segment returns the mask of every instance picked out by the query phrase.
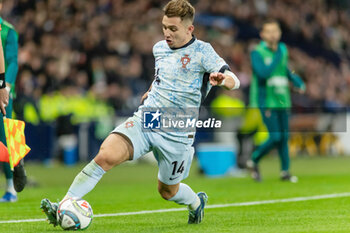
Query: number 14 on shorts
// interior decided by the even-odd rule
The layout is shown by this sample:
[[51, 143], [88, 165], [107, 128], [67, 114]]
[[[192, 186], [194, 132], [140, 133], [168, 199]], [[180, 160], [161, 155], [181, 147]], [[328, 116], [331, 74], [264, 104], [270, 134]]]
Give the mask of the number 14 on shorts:
[[172, 162], [173, 167], [172, 176], [176, 176], [174, 175], [178, 174], [178, 176], [174, 178], [171, 177], [170, 180], [173, 180], [178, 178], [184, 171], [184, 160], [182, 161], [181, 162], [179, 166], [177, 165], [179, 164], [178, 161], [176, 161]]

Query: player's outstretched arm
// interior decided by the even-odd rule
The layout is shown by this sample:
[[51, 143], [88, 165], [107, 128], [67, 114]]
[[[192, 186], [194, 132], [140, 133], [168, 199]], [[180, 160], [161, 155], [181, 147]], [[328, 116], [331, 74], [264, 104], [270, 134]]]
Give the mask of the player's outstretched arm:
[[238, 89], [240, 85], [240, 81], [238, 79], [231, 71], [227, 70], [224, 73], [218, 72], [211, 73], [209, 77], [210, 84], [213, 86], [222, 86], [229, 90], [231, 90]]

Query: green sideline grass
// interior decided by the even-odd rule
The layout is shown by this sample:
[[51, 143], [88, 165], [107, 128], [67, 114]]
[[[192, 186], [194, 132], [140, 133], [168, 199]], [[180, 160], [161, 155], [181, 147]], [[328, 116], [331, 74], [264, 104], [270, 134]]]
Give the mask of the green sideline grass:
[[[297, 232], [350, 232], [350, 197], [283, 203], [238, 207], [219, 208], [206, 210], [204, 222], [199, 225], [187, 225], [187, 211], [139, 215], [95, 218], [91, 226], [86, 232], [220, 232], [258, 232], [274, 233]], [[249, 177], [237, 178], [232, 177], [208, 178], [199, 175], [196, 163], [193, 164], [190, 177], [184, 181], [196, 191], [206, 191], [209, 197], [209, 204], [219, 204], [301, 197], [334, 193], [350, 192], [350, 157], [328, 157], [302, 158], [292, 159], [293, 173], [299, 176], [299, 182], [295, 184], [280, 182], [278, 178], [279, 172], [279, 160], [273, 157], [263, 160], [261, 167], [264, 181], [258, 184], [253, 182]], [[157, 192], [157, 167], [153, 165], [141, 164], [135, 165], [125, 164], [107, 173], [93, 191], [84, 197], [92, 206], [94, 214], [113, 213], [172, 208], [178, 208], [176, 204], [162, 200]], [[39, 208], [40, 200], [46, 197], [54, 201], [63, 197], [76, 174], [80, 171], [83, 166], [67, 167], [56, 165], [50, 168], [35, 164], [26, 164], [27, 172], [31, 178], [36, 180], [40, 185], [35, 188], [29, 187], [19, 194], [19, 201], [15, 203], [0, 203], [0, 221], [19, 219], [33, 219], [45, 217]], [[58, 227], [54, 228], [45, 221], [28, 223], [0, 223], [0, 232], [58, 232], [63, 231]], [[0, 181], [5, 182], [2, 177]]]

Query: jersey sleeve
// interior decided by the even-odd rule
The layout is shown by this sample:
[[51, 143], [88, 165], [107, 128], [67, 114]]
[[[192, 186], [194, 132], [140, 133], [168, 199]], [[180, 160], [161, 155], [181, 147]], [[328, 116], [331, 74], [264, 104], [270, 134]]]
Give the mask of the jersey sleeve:
[[306, 89], [305, 83], [303, 81], [300, 76], [299, 76], [293, 72], [288, 68], [287, 69], [287, 73], [288, 79], [292, 82], [294, 86], [300, 89], [305, 91]]
[[202, 55], [202, 65], [206, 73], [220, 72], [224, 72], [227, 69], [229, 69], [229, 67], [222, 57], [220, 57], [209, 43], [206, 43], [203, 50]]
[[15, 31], [11, 29], [10, 28], [6, 42], [5, 48], [6, 52], [5, 55], [5, 59], [7, 63], [7, 69], [5, 73], [5, 80], [12, 85], [15, 83], [16, 78], [18, 70], [18, 60], [17, 62], [18, 56], [18, 39]]

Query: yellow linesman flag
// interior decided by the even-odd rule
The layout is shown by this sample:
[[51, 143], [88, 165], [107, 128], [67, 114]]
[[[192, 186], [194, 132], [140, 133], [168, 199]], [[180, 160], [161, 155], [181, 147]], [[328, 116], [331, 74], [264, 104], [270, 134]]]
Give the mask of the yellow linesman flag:
[[31, 149], [26, 145], [25, 140], [24, 130], [25, 126], [25, 122], [18, 120], [4, 118], [4, 124], [6, 139], [7, 147], [9, 155], [9, 161], [11, 169], [13, 170], [15, 166], [17, 166], [21, 159], [25, 157]]

